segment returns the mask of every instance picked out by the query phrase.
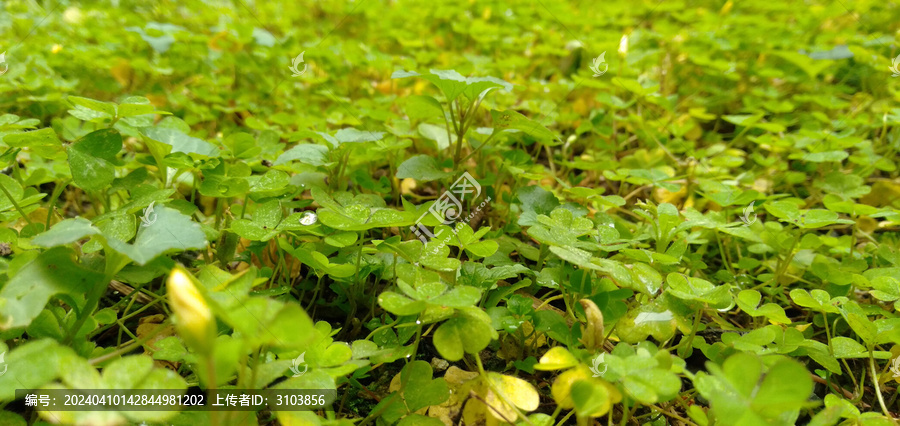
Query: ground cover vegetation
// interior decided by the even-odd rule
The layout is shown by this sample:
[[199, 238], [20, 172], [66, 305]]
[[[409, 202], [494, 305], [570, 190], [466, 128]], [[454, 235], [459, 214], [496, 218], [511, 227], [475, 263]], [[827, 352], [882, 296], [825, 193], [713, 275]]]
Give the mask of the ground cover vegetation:
[[[12, 0], [0, 4], [0, 223], [0, 423], [9, 424], [560, 425], [627, 424], [680, 425], [892, 425], [897, 417], [900, 373], [900, 212], [897, 5], [889, 2], [667, 0], [635, 2], [545, 1], [272, 1]], [[172, 389], [190, 392], [230, 389], [327, 390], [334, 398], [312, 410], [196, 411], [48, 411], [32, 406], [15, 389]]]

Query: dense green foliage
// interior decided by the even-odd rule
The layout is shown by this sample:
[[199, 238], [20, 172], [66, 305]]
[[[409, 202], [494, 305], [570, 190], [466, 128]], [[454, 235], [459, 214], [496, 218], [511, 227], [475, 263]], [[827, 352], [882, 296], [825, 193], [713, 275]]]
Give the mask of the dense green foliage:
[[[666, 0], [638, 2], [464, 1], [99, 1], [11, 0], [0, 4], [4, 55], [0, 78], [0, 353], [0, 424], [162, 424], [411, 425], [480, 424], [891, 425], [900, 411], [900, 237], [900, 113], [897, 102], [896, 5], [886, 2]], [[185, 411], [39, 412], [15, 397], [15, 389], [218, 389], [329, 389], [338, 397], [324, 409], [305, 411], [213, 412]]]

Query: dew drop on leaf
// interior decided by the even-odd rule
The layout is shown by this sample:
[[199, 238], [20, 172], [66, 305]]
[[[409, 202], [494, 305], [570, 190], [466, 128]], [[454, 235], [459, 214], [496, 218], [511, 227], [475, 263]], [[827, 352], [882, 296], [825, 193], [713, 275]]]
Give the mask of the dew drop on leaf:
[[300, 223], [307, 226], [315, 224], [317, 221], [317, 214], [313, 212], [307, 211], [308, 212], [304, 212], [299, 220]]

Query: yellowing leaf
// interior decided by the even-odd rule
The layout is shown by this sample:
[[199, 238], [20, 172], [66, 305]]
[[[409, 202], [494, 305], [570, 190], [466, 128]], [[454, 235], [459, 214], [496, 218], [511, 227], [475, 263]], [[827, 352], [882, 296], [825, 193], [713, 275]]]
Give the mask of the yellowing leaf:
[[123, 87], [129, 87], [131, 83], [134, 73], [129, 61], [125, 59], [120, 59], [117, 64], [110, 68], [110, 72], [115, 80]]
[[[572, 388], [576, 382], [584, 380], [590, 381], [594, 385], [600, 385], [606, 388], [609, 405], [616, 404], [622, 400], [622, 395], [616, 387], [602, 379], [594, 377], [587, 367], [582, 365], [577, 368], [569, 370], [558, 376], [552, 385], [551, 390], [551, 394], [560, 408], [565, 409], [570, 409], [576, 407], [572, 398]], [[599, 416], [603, 414], [595, 414], [603, 410], [595, 409], [591, 409], [591, 416]], [[594, 407], [600, 407], [597, 405], [591, 405]]]
[[[491, 414], [497, 417], [500, 411], [507, 419], [513, 419], [517, 416], [515, 412], [509, 404], [513, 404], [520, 409], [526, 411], [533, 411], [537, 409], [539, 405], [539, 395], [536, 389], [527, 381], [517, 378], [496, 373], [490, 372], [487, 376], [493, 385], [492, 389], [489, 388], [485, 400], [494, 407], [498, 411], [491, 410]], [[494, 393], [495, 388], [498, 393]]]
[[469, 398], [463, 413], [464, 424], [498, 424], [497, 420], [510, 421], [515, 421], [518, 417], [513, 405], [521, 411], [533, 411], [537, 409], [540, 401], [538, 392], [530, 383], [521, 379], [492, 372], [487, 372], [487, 380], [480, 379], [472, 389], [480, 398]]
[[559, 375], [552, 385], [551, 390], [551, 394], [558, 405], [560, 409], [571, 409], [575, 407], [571, 397], [571, 388], [575, 381], [585, 379], [591, 376], [587, 369], [571, 369]]
[[533, 369], [545, 371], [565, 369], [577, 365], [577, 361], [575, 358], [565, 347], [559, 346], [552, 348], [543, 355], [540, 360], [540, 363], [535, 365]]

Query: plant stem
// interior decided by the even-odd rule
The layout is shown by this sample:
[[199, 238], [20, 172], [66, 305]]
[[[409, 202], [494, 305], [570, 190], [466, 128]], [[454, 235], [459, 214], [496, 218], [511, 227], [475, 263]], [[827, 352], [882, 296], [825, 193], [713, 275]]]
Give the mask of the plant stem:
[[[216, 381], [216, 374], [214, 353], [210, 353], [205, 360], [207, 371], [207, 391], [215, 391], [217, 386]], [[213, 426], [217, 426], [220, 424], [217, 410], [210, 410], [210, 424]], [[209, 396], [213, 396], [211, 392]]]
[[53, 212], [54, 212], [54, 205], [56, 201], [61, 194], [65, 189], [68, 184], [68, 179], [59, 184], [55, 187], [50, 199], [48, 203], [48, 212], [45, 226], [45, 230], [50, 229], [50, 224]]
[[148, 334], [135, 341], [131, 344], [125, 347], [99, 357], [88, 360], [88, 364], [94, 365], [99, 364], [108, 360], [132, 351], [144, 345], [148, 341], [164, 330], [167, 325], [165, 321]]
[[457, 142], [456, 149], [454, 155], [454, 170], [458, 169], [460, 164], [461, 151], [463, 142], [463, 136], [460, 132], [457, 135]]
[[32, 222], [25, 213], [19, 205], [11, 194], [5, 187], [1, 182], [0, 185], [0, 189], [5, 195], [9, 200], [25, 221], [31, 226]]
[[537, 266], [539, 270], [543, 268], [543, 263], [547, 253], [548, 249], [547, 245], [545, 244], [541, 244], [540, 247], [539, 254], [539, 258], [537, 264]]
[[399, 323], [399, 319], [398, 319], [393, 322], [379, 327], [372, 331], [364, 340], [368, 340], [372, 338], [376, 333], [385, 329], [390, 328]]
[[691, 332], [691, 333], [684, 342], [685, 346], [683, 348], [679, 348], [679, 354], [683, 357], [687, 355], [687, 351], [691, 350], [692, 346], [692, 342], [699, 328], [703, 313], [702, 309], [697, 312]]
[[557, 423], [557, 426], [561, 426], [566, 423], [564, 422], [567, 420], [575, 413], [575, 410], [573, 409], [565, 416], [561, 419], [559, 423]]
[[80, 329], [84, 324], [87, 319], [98, 305], [101, 298], [107, 289], [112, 276], [104, 276], [103, 280], [95, 285], [95, 287], [91, 289], [87, 297], [86, 302], [83, 308], [79, 313], [79, 317], [72, 326], [63, 342], [66, 345], [70, 344], [77, 334]]
[[870, 371], [872, 375], [873, 383], [878, 401], [885, 416], [892, 420], [894, 420], [886, 406], [880, 388], [879, 381], [875, 366], [874, 360], [874, 356], [872, 348], [870, 346], [869, 351], [869, 361]]
[[496, 133], [497, 132], [492, 132], [492, 134], [482, 143], [465, 157], [460, 162], [464, 162], [481, 150], [481, 148], [487, 145], [489, 141], [493, 138]]
[[827, 315], [824, 310], [822, 312], [826, 334], [828, 345], [830, 355], [834, 356], [834, 353], [832, 345], [832, 341]]
[[415, 362], [419, 344], [421, 339], [422, 333], [423, 325], [419, 324], [416, 330], [416, 337], [415, 342], [413, 346], [413, 350], [410, 359]]

